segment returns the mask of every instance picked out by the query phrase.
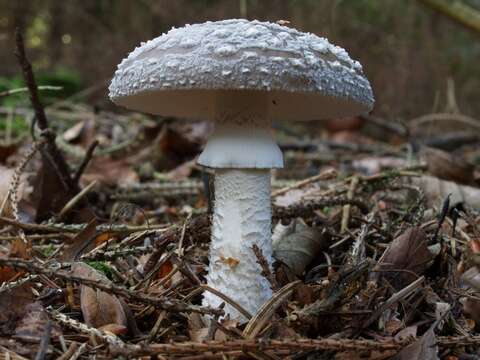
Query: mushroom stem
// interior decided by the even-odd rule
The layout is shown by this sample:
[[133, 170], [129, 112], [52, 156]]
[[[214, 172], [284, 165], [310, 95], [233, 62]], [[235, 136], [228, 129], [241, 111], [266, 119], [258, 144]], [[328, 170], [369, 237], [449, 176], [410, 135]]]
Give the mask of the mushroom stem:
[[[212, 239], [210, 247], [210, 261], [207, 278], [208, 285], [223, 293], [231, 298], [252, 314], [255, 314], [262, 304], [272, 296], [272, 291], [268, 282], [261, 274], [261, 268], [257, 261], [251, 246], [255, 244], [261, 249], [267, 261], [271, 264], [272, 258], [271, 233], [271, 200], [270, 169], [216, 169], [215, 176], [215, 202], [212, 226]], [[204, 301], [206, 305], [217, 307], [224, 301], [212, 293], [205, 293]], [[226, 303], [225, 312], [232, 318], [246, 319], [232, 306]]]

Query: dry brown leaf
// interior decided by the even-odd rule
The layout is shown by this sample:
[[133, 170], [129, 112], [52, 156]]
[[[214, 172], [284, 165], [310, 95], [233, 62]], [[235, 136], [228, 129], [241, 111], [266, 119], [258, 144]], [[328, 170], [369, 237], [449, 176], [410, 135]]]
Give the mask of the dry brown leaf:
[[352, 168], [360, 172], [367, 174], [375, 174], [380, 172], [386, 169], [398, 169], [406, 166], [407, 162], [405, 159], [391, 156], [376, 157], [372, 156], [370, 157], [366, 156], [352, 161]]
[[428, 248], [426, 240], [426, 234], [420, 227], [414, 227], [408, 229], [401, 235], [394, 239], [390, 245], [385, 251], [377, 265], [377, 269], [379, 276], [388, 279], [396, 289], [400, 289], [414, 281], [423, 273], [432, 259], [432, 255]]
[[[26, 306], [24, 310], [25, 314], [18, 323], [15, 329], [15, 337], [28, 342], [39, 342], [44, 335], [46, 326], [49, 318], [42, 305], [37, 301]], [[55, 339], [62, 334], [59, 326], [53, 325], [51, 334]]]
[[396, 355], [391, 360], [439, 360], [438, 353], [438, 347], [436, 338], [432, 327], [418, 340], [403, 349]]
[[171, 170], [166, 174], [166, 178], [173, 181], [179, 181], [188, 178], [191, 174], [193, 170], [196, 165], [196, 160], [194, 159], [195, 160], [190, 160], [185, 162]]
[[[460, 300], [463, 306], [463, 312], [473, 319], [477, 324], [480, 323], [480, 301], [475, 298], [465, 297]], [[461, 279], [462, 282], [472, 288], [478, 291], [480, 288], [480, 272], [476, 266], [473, 266], [462, 274]]]
[[407, 182], [422, 189], [425, 194], [426, 199], [429, 206], [434, 206], [441, 209], [442, 204], [446, 197], [451, 193], [450, 204], [454, 205], [460, 203], [462, 203], [473, 208], [480, 209], [480, 189], [474, 187], [463, 185], [459, 185], [454, 182], [441, 180], [435, 177], [427, 176], [423, 176], [416, 178], [412, 178]]
[[12, 142], [8, 142], [0, 141], [0, 163], [5, 163], [10, 156], [16, 153], [20, 145], [21, 141]]
[[[0, 258], [13, 258], [30, 259], [30, 249], [29, 245], [25, 244], [20, 238], [16, 238], [11, 244], [8, 254], [0, 254]], [[0, 266], [0, 282], [8, 282], [16, 279], [20, 276], [26, 272], [9, 266]]]
[[307, 226], [300, 218], [292, 221], [289, 225], [285, 226], [280, 223], [276, 226], [272, 238], [272, 244], [274, 257], [289, 266], [296, 275], [301, 275], [307, 266], [318, 253], [326, 244], [320, 231], [314, 228]]
[[38, 172], [33, 187], [32, 199], [36, 212], [36, 221], [40, 222], [44, 220], [49, 219], [60, 211], [71, 198], [77, 195], [70, 190], [69, 190], [63, 180], [59, 177], [58, 172], [55, 166], [53, 166], [50, 158], [43, 154], [42, 155], [42, 166]]
[[[233, 329], [237, 329], [238, 324], [239, 326], [239, 321], [234, 319], [225, 319], [221, 321], [221, 323], [224, 327], [225, 328], [230, 330]], [[230, 339], [223, 331], [217, 330], [215, 333], [214, 340], [219, 341], [226, 341]]]
[[410, 326], [409, 326], [401, 330], [396, 334], [394, 338], [396, 342], [397, 341], [400, 342], [410, 338], [415, 338], [417, 335], [418, 326], [414, 325]]
[[[128, 326], [127, 316], [119, 299], [115, 296], [99, 290], [93, 289], [87, 286], [81, 285], [80, 303], [82, 312], [85, 322], [90, 326], [98, 328], [111, 324], [117, 324], [126, 327]], [[73, 275], [95, 280], [101, 281], [107, 284], [111, 282], [105, 276], [85, 263], [77, 262], [72, 267], [72, 271]]]
[[474, 176], [474, 166], [463, 159], [441, 150], [432, 148], [424, 148], [422, 151], [422, 155], [425, 159], [427, 164], [428, 172], [435, 177], [445, 180], [467, 185], [473, 184]]
[[103, 331], [117, 336], [126, 334], [128, 330], [126, 326], [117, 324], [115, 323], [111, 323], [113, 324], [108, 324], [100, 327], [99, 329]]
[[103, 157], [99, 158], [94, 158], [89, 165], [87, 170], [81, 178], [83, 184], [88, 184], [96, 180], [105, 185], [113, 186], [116, 185], [130, 185], [138, 182], [139, 178], [138, 174], [133, 169], [131, 164], [124, 159], [114, 160], [107, 157]]
[[92, 220], [86, 227], [72, 238], [69, 243], [64, 249], [59, 259], [63, 261], [72, 261], [78, 258], [82, 254], [87, 252], [97, 245], [95, 243], [96, 227], [97, 223], [96, 220]]
[[208, 328], [205, 323], [205, 319], [203, 319], [201, 315], [197, 313], [191, 313], [188, 317], [188, 329], [190, 340], [196, 342], [200, 342], [206, 340], [208, 336]]
[[28, 284], [24, 284], [11, 290], [2, 292], [0, 294], [0, 335], [10, 335], [14, 333], [17, 323], [25, 314], [26, 306], [34, 302], [34, 297]]

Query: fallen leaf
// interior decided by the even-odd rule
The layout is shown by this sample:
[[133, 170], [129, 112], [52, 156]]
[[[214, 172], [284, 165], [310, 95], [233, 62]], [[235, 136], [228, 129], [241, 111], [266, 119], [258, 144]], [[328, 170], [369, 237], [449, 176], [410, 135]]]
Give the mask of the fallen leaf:
[[76, 259], [82, 254], [87, 252], [96, 246], [95, 241], [96, 237], [95, 236], [97, 232], [96, 227], [97, 223], [96, 220], [92, 220], [86, 227], [72, 238], [64, 248], [59, 258], [62, 261], [68, 262], [72, 261]]
[[166, 178], [170, 180], [177, 181], [179, 181], [188, 178], [191, 174], [193, 170], [196, 165], [196, 160], [194, 159], [195, 160], [190, 160], [185, 162], [171, 170], [166, 174]]
[[443, 180], [451, 181], [462, 184], [469, 185], [473, 184], [473, 178], [474, 166], [463, 159], [450, 153], [437, 149], [425, 147], [421, 150], [421, 155], [426, 161], [428, 172], [432, 175]]
[[14, 332], [18, 322], [25, 314], [25, 308], [35, 300], [28, 283], [0, 293], [0, 335], [12, 335]]
[[95, 157], [90, 163], [86, 171], [81, 178], [83, 184], [88, 184], [95, 180], [105, 185], [112, 186], [116, 185], [121, 186], [129, 185], [139, 182], [139, 175], [134, 171], [132, 167], [126, 159], [115, 160], [108, 157], [100, 157], [102, 158]]
[[[122, 305], [118, 298], [105, 292], [83, 285], [81, 285], [80, 296], [80, 303], [82, 312], [85, 322], [90, 326], [98, 328], [111, 324], [116, 324], [127, 327], [127, 318]], [[95, 280], [101, 281], [106, 284], [112, 283], [104, 275], [85, 263], [77, 262], [72, 267], [72, 273], [73, 275]]]
[[307, 266], [318, 253], [326, 244], [320, 231], [314, 228], [308, 226], [300, 219], [295, 219], [290, 224], [285, 226], [280, 223], [275, 227], [272, 237], [273, 256], [290, 267], [296, 275], [301, 275]]
[[362, 173], [369, 175], [378, 173], [386, 169], [396, 169], [401, 168], [406, 166], [407, 162], [405, 159], [396, 157], [369, 157], [367, 156], [360, 159], [354, 159], [352, 162], [352, 168]]
[[385, 251], [378, 263], [376, 268], [378, 276], [388, 279], [397, 290], [406, 286], [417, 279], [425, 270], [432, 259], [432, 255], [428, 248], [426, 240], [426, 234], [420, 227], [414, 227], [408, 229], [401, 235], [394, 239], [390, 245]]
[[411, 325], [413, 326], [409, 326], [401, 330], [396, 334], [394, 338], [396, 342], [397, 341], [400, 342], [410, 338], [414, 338], [417, 336], [417, 332], [418, 328], [416, 325]]
[[[459, 299], [463, 306], [463, 312], [473, 319], [477, 324], [480, 323], [480, 300], [476, 300], [478, 298], [466, 297]], [[462, 283], [478, 291], [480, 288], [480, 272], [476, 266], [473, 266], [463, 273], [460, 279]]]
[[10, 142], [7, 143], [3, 141], [0, 141], [0, 163], [5, 163], [10, 156], [14, 154], [17, 150], [20, 144], [20, 141]]
[[454, 182], [441, 180], [435, 177], [429, 176], [423, 176], [417, 177], [407, 180], [411, 185], [417, 186], [424, 192], [427, 203], [430, 206], [434, 206], [440, 209], [445, 198], [451, 193], [450, 202], [453, 205], [461, 203], [473, 208], [480, 209], [480, 189], [474, 187], [463, 185], [459, 185]]
[[114, 324], [108, 324], [100, 327], [99, 329], [103, 331], [117, 336], [126, 334], [128, 330], [126, 326], [113, 323]]
[[392, 360], [439, 360], [438, 353], [438, 346], [436, 343], [436, 338], [434, 333], [433, 328], [430, 328], [421, 338], [406, 347], [393, 357]]
[[63, 180], [59, 177], [58, 172], [54, 166], [52, 166], [51, 161], [48, 157], [42, 154], [42, 165], [36, 176], [33, 187], [32, 201], [36, 210], [36, 221], [40, 222], [49, 219], [60, 211], [69, 200], [76, 195], [69, 190]]
[[[13, 258], [30, 259], [30, 249], [28, 245], [23, 242], [20, 238], [16, 238], [11, 244], [8, 254], [0, 254], [0, 257], [5, 258]], [[8, 282], [13, 280], [25, 273], [23, 270], [16, 269], [12, 267], [8, 266], [0, 266], [0, 282]]]
[[[25, 314], [19, 322], [15, 329], [15, 338], [17, 338], [27, 342], [40, 342], [45, 332], [45, 327], [49, 320], [49, 318], [42, 305], [37, 301], [26, 306], [24, 310]], [[52, 330], [51, 334], [53, 338], [58, 338], [61, 334], [60, 328], [54, 324]]]

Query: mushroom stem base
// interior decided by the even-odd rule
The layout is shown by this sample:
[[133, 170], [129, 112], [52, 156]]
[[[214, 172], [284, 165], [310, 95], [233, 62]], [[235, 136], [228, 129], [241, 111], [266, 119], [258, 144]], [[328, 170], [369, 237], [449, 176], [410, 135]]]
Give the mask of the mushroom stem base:
[[[268, 282], [261, 274], [261, 268], [252, 249], [254, 243], [261, 249], [266, 260], [271, 264], [272, 260], [271, 231], [271, 202], [270, 169], [216, 169], [215, 178], [215, 201], [212, 225], [212, 241], [210, 247], [210, 261], [207, 278], [208, 285], [228, 296], [253, 315], [272, 295], [272, 291]], [[204, 304], [216, 307], [225, 301], [213, 294], [206, 292], [204, 298]], [[234, 307], [227, 303], [224, 310], [232, 318], [247, 320]]]

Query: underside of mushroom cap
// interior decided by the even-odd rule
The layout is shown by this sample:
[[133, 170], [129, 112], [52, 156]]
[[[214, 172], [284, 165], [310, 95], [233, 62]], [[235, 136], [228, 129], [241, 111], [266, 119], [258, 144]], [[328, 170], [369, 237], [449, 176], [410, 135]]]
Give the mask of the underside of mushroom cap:
[[353, 115], [371, 110], [374, 101], [371, 87], [364, 75], [360, 63], [351, 59], [345, 50], [329, 43], [326, 39], [273, 23], [242, 20], [226, 20], [192, 25], [172, 30], [136, 48], [119, 66], [109, 88], [111, 100], [125, 107], [155, 114], [185, 117], [200, 117], [211, 118], [214, 112], [215, 98], [225, 92], [267, 92], [269, 99], [269, 117], [281, 120], [309, 120]]

